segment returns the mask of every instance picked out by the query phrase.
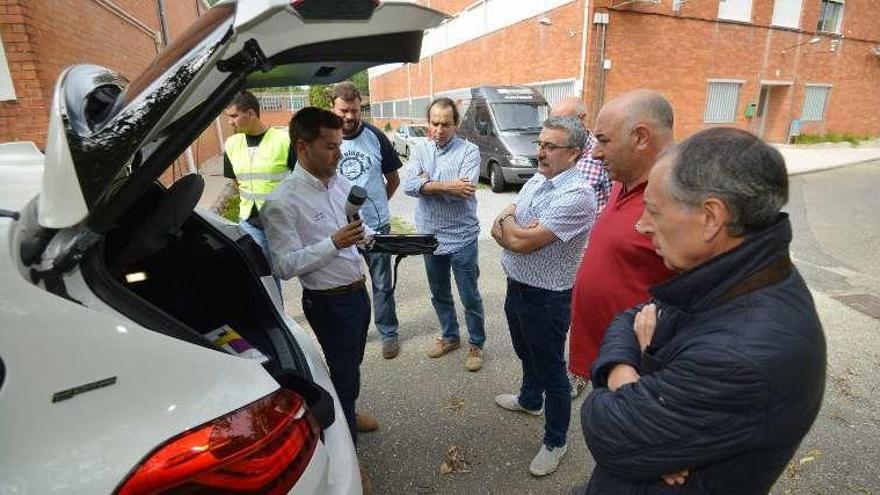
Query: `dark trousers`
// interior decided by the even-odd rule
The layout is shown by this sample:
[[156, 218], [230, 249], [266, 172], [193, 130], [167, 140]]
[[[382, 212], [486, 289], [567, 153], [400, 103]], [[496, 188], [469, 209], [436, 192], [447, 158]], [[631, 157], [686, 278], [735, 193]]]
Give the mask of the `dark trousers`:
[[505, 309], [513, 347], [522, 364], [523, 378], [518, 400], [522, 407], [532, 410], [539, 410], [544, 402], [545, 414], [545, 427], [544, 444], [548, 447], [553, 448], [565, 445], [571, 411], [570, 385], [567, 377], [564, 350], [571, 312], [571, 290], [561, 291], [551, 291], [527, 285], [508, 279]]
[[371, 313], [369, 297], [366, 288], [362, 287], [354, 291], [342, 294], [322, 294], [303, 289], [302, 304], [304, 313], [322, 349], [330, 372], [330, 376], [339, 398], [350, 430], [353, 441], [357, 444], [357, 434], [355, 416], [355, 403], [359, 395], [360, 387], [360, 367], [363, 357]]

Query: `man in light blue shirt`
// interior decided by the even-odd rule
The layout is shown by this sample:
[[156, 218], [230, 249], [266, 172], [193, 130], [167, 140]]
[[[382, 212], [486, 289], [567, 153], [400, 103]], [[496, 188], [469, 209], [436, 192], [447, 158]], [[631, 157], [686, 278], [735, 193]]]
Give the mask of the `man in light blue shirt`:
[[[361, 209], [360, 214], [366, 225], [378, 234], [388, 234], [390, 230], [390, 220], [388, 200], [395, 192], [400, 182], [398, 171], [403, 165], [385, 133], [360, 119], [361, 95], [354, 83], [347, 81], [334, 85], [330, 96], [333, 113], [343, 120], [343, 140], [338, 168], [339, 173], [354, 184], [367, 190], [367, 200]], [[398, 331], [399, 326], [393, 290], [390, 253], [368, 253], [363, 253], [368, 265], [371, 278], [376, 327], [381, 336], [383, 357], [388, 360], [396, 357], [400, 350]]]
[[454, 275], [459, 295], [465, 310], [465, 320], [469, 336], [469, 351], [464, 366], [470, 371], [478, 371], [482, 365], [482, 350], [485, 340], [485, 320], [482, 299], [478, 289], [479, 273], [477, 239], [479, 232], [475, 187], [479, 177], [480, 155], [477, 147], [455, 135], [459, 121], [459, 112], [454, 102], [448, 98], [436, 98], [428, 108], [429, 141], [420, 144], [411, 150], [410, 164], [404, 188], [406, 194], [418, 198], [415, 216], [416, 229], [420, 232], [436, 235], [439, 245], [435, 253], [425, 255], [425, 265], [434, 308], [441, 326], [441, 333], [427, 351], [429, 357], [438, 358], [460, 347], [460, 334], [451, 289], [451, 274]]
[[587, 186], [587, 179], [575, 166], [586, 143], [586, 133], [580, 121], [572, 117], [552, 117], [544, 122], [538, 143], [538, 172], [525, 184], [513, 203], [496, 218], [492, 231], [493, 238], [504, 248], [501, 261], [508, 278], [505, 312], [514, 349], [522, 363], [523, 375], [519, 394], [501, 394], [494, 399], [498, 406], [508, 410], [534, 415], [546, 412], [544, 442], [528, 468], [533, 476], [544, 476], [555, 471], [567, 450], [566, 439], [571, 409], [570, 388], [564, 357], [564, 349], [570, 321], [571, 291], [581, 255], [596, 217], [597, 203], [594, 190]]

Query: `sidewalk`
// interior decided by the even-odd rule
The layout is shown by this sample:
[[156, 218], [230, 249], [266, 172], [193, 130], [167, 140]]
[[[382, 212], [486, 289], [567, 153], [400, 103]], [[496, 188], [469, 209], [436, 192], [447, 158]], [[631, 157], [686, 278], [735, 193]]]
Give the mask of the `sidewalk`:
[[223, 159], [222, 155], [218, 155], [206, 161], [200, 168], [199, 171], [205, 182], [205, 188], [197, 206], [204, 209], [218, 212], [221, 206], [226, 202], [226, 198], [233, 193], [234, 189], [230, 181], [223, 176]]
[[[782, 145], [774, 145], [783, 154], [790, 175], [797, 175], [846, 166], [880, 159], [880, 143], [875, 142], [857, 147], [843, 145], [825, 144], [806, 146]], [[205, 181], [205, 190], [197, 206], [210, 210], [218, 210], [233, 191], [230, 181], [223, 177], [222, 156], [218, 155], [208, 161], [199, 170]], [[408, 211], [399, 211], [394, 206], [402, 206], [404, 210], [410, 210], [408, 203], [415, 203], [398, 191], [392, 200], [392, 209], [396, 215], [411, 220], [412, 214]], [[487, 191], [479, 190], [480, 195], [503, 196]], [[496, 198], [506, 204], [511, 198]]]
[[876, 142], [856, 147], [838, 144], [822, 144], [807, 146], [781, 145], [774, 145], [782, 154], [785, 159], [789, 175], [796, 175], [852, 165], [869, 161], [880, 159], [880, 146]]

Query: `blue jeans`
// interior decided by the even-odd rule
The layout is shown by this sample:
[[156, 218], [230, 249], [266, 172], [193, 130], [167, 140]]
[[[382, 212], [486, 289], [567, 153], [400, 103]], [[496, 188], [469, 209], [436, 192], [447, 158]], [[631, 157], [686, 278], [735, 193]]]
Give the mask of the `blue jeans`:
[[[261, 248], [267, 260], [270, 260], [270, 256], [267, 236], [264, 230], [251, 224], [246, 220], [240, 220], [239, 227], [246, 233], [251, 236], [254, 240]], [[271, 267], [271, 261], [269, 263]]]
[[[268, 238], [264, 230], [251, 224], [246, 220], [240, 220], [239, 225], [240, 229], [249, 235], [261, 248], [271, 270], [272, 265], [272, 261], [268, 244]], [[280, 279], [272, 274], [280, 294], [282, 292]]]
[[451, 288], [450, 271], [454, 276], [460, 298], [465, 310], [465, 320], [471, 345], [482, 348], [485, 341], [485, 319], [482, 299], [478, 289], [479, 270], [477, 240], [455, 253], [443, 255], [425, 254], [424, 258], [428, 281], [432, 296], [431, 300], [440, 323], [442, 338], [448, 342], [456, 342], [460, 340], [459, 326], [456, 315]]
[[521, 362], [523, 375], [519, 396], [519, 404], [526, 409], [539, 410], [545, 401], [545, 426], [544, 443], [549, 449], [565, 445], [571, 411], [570, 385], [567, 376], [564, 349], [570, 321], [571, 301], [571, 290], [561, 291], [552, 291], [530, 286], [508, 279], [507, 294], [505, 302], [505, 312], [514, 349]]
[[[396, 306], [394, 297], [391, 255], [386, 253], [373, 253], [365, 252], [364, 256], [369, 269], [372, 286], [372, 292], [375, 317], [375, 324], [381, 336], [382, 342], [397, 340], [399, 323], [396, 312]], [[388, 234], [390, 230], [389, 224], [376, 229], [377, 234]]]

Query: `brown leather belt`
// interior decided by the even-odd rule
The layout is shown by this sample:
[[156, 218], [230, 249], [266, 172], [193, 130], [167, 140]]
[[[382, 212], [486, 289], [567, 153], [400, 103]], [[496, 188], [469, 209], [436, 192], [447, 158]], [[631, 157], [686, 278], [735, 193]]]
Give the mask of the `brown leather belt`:
[[327, 289], [320, 289], [316, 290], [308, 289], [304, 289], [305, 292], [315, 295], [339, 295], [346, 294], [357, 291], [365, 286], [366, 277], [362, 276], [359, 280], [350, 284]]

